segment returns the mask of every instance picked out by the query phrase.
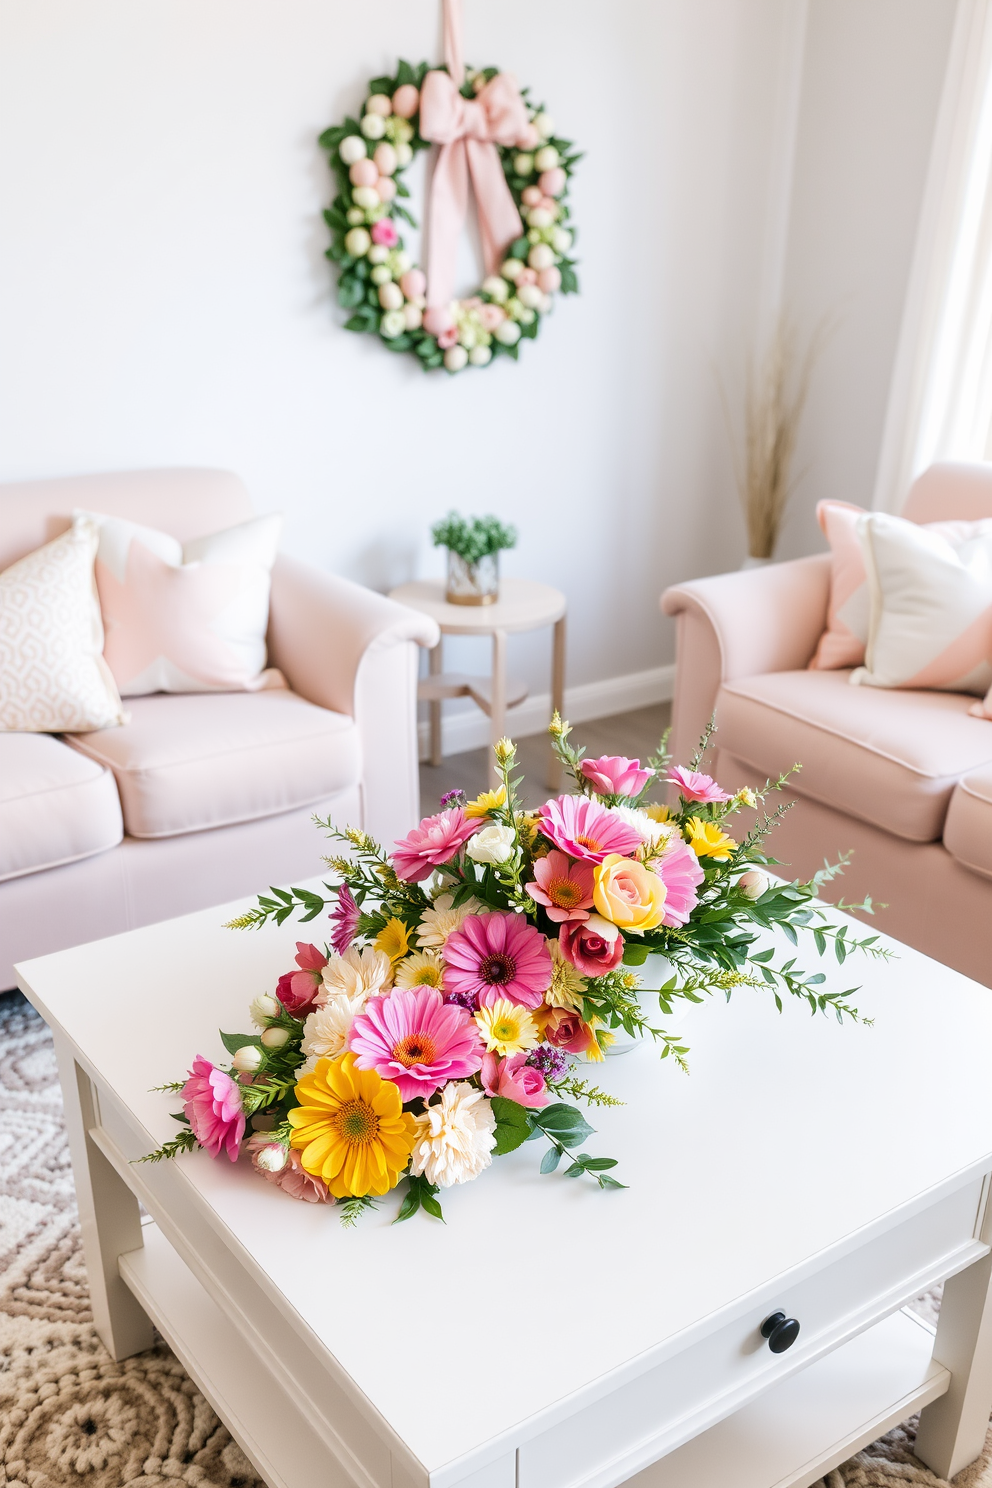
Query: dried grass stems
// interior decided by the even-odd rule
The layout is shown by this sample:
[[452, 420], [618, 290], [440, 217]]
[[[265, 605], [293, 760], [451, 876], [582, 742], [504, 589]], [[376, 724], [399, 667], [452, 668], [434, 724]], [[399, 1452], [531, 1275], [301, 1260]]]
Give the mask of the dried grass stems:
[[[779, 535], [784, 512], [802, 474], [792, 475], [796, 445], [814, 368], [832, 327], [825, 318], [814, 329], [804, 353], [800, 352], [800, 334], [790, 314], [781, 313], [763, 352], [751, 353], [745, 373], [743, 450], [735, 443], [735, 472], [747, 530], [749, 557], [766, 560], [772, 558]], [[719, 386], [725, 414], [733, 437], [733, 424], [723, 383]]]

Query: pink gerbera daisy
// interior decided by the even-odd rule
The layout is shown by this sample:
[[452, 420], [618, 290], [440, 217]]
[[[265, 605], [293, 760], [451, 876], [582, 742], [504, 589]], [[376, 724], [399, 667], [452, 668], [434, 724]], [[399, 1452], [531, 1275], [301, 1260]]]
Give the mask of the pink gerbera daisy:
[[570, 857], [601, 863], [611, 852], [628, 857], [641, 846], [642, 837], [639, 832], [597, 802], [581, 797], [561, 796], [545, 803], [540, 812], [539, 831]]
[[406, 881], [417, 882], [427, 878], [434, 869], [450, 861], [461, 847], [485, 822], [481, 819], [467, 819], [462, 808], [456, 808], [424, 819], [403, 839], [396, 842], [392, 860], [398, 876]]
[[231, 1077], [198, 1054], [181, 1093], [185, 1113], [196, 1141], [216, 1159], [225, 1149], [231, 1161], [237, 1160], [246, 1125], [239, 1086]]
[[681, 838], [673, 835], [669, 840], [660, 857], [654, 860], [651, 866], [664, 883], [667, 891], [662, 924], [671, 927], [680, 927], [686, 924], [693, 909], [698, 901], [697, 887], [706, 878], [696, 854]]
[[481, 1066], [483, 1045], [472, 1014], [462, 1007], [444, 1003], [440, 993], [433, 987], [423, 986], [408, 990], [394, 990], [387, 995], [372, 998], [354, 1020], [346, 1045], [354, 1052], [358, 1069], [372, 1069], [398, 1086], [403, 1102], [432, 1095], [442, 1085], [474, 1074]]
[[447, 938], [442, 954], [446, 965], [444, 984], [447, 992], [464, 994], [477, 1000], [480, 1006], [490, 1006], [501, 997], [531, 1009], [538, 1007], [551, 983], [553, 964], [543, 935], [520, 915], [500, 911], [466, 917], [460, 929]]
[[562, 852], [554, 850], [534, 862], [534, 880], [525, 886], [527, 893], [538, 903], [545, 907], [549, 918], [553, 921], [585, 920], [593, 904], [594, 872], [593, 863], [586, 861], [572, 861]]
[[710, 776], [682, 767], [673, 767], [668, 777], [668, 782], [677, 786], [684, 800], [708, 804], [722, 803], [731, 799], [730, 795], [722, 790]]
[[331, 944], [337, 955], [343, 955], [352, 943], [359, 918], [359, 908], [348, 885], [343, 883], [338, 890], [336, 905], [330, 916], [335, 927], [331, 939]]
[[603, 756], [596, 760], [583, 760], [579, 767], [581, 773], [599, 795], [633, 798], [640, 794], [652, 773], [642, 767], [639, 760], [620, 756]]

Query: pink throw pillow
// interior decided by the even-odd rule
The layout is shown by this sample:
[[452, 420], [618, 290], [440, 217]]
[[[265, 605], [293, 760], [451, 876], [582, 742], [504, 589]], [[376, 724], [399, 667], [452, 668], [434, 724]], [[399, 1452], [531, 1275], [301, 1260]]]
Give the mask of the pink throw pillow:
[[858, 519], [866, 513], [863, 508], [843, 502], [822, 501], [817, 504], [817, 519], [830, 545], [832, 565], [827, 627], [809, 664], [809, 669], [837, 669], [860, 666], [864, 662], [870, 615], [870, 605], [866, 571], [857, 529]]

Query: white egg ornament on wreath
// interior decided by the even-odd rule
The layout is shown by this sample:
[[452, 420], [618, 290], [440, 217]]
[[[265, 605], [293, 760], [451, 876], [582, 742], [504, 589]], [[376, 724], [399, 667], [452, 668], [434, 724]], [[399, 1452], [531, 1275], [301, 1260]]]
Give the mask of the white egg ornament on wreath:
[[[430, 142], [421, 132], [421, 94], [428, 67], [401, 62], [394, 77], [376, 79], [362, 101], [360, 113], [321, 135], [335, 181], [335, 197], [325, 214], [332, 240], [327, 255], [338, 268], [338, 304], [346, 311], [346, 329], [376, 335], [390, 350], [412, 354], [425, 370], [444, 370], [451, 374], [488, 365], [504, 356], [518, 357], [521, 340], [535, 337], [557, 294], [576, 292], [568, 187], [578, 157], [571, 143], [559, 137], [550, 114], [518, 97], [521, 123], [511, 144], [490, 146], [499, 155], [506, 186], [522, 222], [520, 237], [503, 247], [504, 257], [496, 271], [488, 273], [477, 290], [452, 303], [450, 311], [428, 310], [428, 281], [405, 247], [402, 232], [410, 217], [403, 174]], [[474, 96], [481, 97], [497, 69], [468, 69]]]

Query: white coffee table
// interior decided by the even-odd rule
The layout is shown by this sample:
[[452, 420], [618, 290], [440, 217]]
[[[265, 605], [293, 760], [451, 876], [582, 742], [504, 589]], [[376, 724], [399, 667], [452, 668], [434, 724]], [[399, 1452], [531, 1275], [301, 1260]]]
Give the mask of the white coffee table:
[[[792, 1005], [781, 1017], [758, 992], [692, 1009], [679, 1023], [693, 1048], [688, 1080], [644, 1047], [600, 1067], [599, 1078], [628, 1104], [594, 1116], [588, 1150], [617, 1157], [628, 1191], [603, 1193], [585, 1181], [538, 1173], [538, 1143], [498, 1160], [478, 1182], [445, 1193], [445, 1226], [421, 1216], [391, 1229], [396, 1199], [346, 1232], [333, 1208], [296, 1203], [239, 1165], [197, 1154], [174, 1163], [134, 1164], [174, 1132], [175, 1098], [149, 1089], [181, 1076], [195, 1053], [220, 1057], [217, 1028], [243, 1029], [247, 1002], [290, 966], [296, 936], [321, 936], [319, 926], [225, 932], [228, 906], [23, 963], [18, 981], [53, 1029], [60, 1063], [97, 1328], [117, 1358], [149, 1346], [153, 1320], [271, 1488], [615, 1488], [800, 1488], [922, 1406], [918, 1452], [942, 1478], [960, 1471], [982, 1448], [992, 1395], [988, 1175], [992, 1167], [992, 994], [908, 949], [891, 965], [857, 965], [874, 1028], [840, 1027]], [[948, 1277], [937, 1336], [901, 1306]], [[798, 1340], [775, 1355], [758, 1330], [777, 1311], [800, 1321]], [[851, 963], [830, 984], [852, 985]]]

